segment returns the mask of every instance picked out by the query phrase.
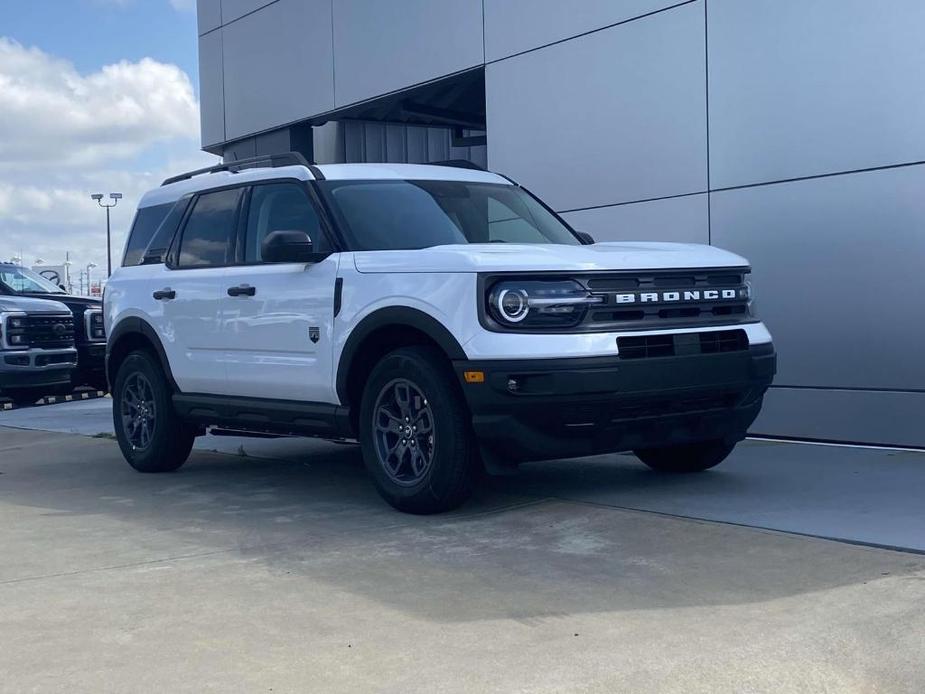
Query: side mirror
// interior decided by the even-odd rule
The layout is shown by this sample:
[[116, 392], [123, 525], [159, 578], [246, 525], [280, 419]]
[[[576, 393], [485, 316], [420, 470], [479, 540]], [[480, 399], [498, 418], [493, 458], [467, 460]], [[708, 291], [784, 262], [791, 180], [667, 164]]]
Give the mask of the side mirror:
[[595, 242], [594, 238], [589, 234], [585, 232], [579, 231], [575, 231], [575, 234], [582, 243], [584, 245], [593, 245]]
[[261, 244], [261, 257], [264, 262], [278, 263], [285, 262], [317, 262], [323, 259], [327, 254], [315, 252], [313, 243], [307, 232], [294, 230], [280, 230], [269, 233], [263, 240]]

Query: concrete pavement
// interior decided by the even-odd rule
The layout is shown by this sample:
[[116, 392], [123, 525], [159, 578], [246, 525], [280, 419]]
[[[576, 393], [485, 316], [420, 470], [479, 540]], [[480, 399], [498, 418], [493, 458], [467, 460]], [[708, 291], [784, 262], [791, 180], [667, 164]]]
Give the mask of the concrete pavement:
[[[925, 488], [925, 452], [787, 443], [772, 441], [748, 441], [741, 444], [727, 461], [707, 474], [688, 476], [654, 475], [631, 456], [609, 456], [525, 465], [517, 477], [492, 481], [494, 489], [508, 493], [594, 503], [623, 508], [705, 519], [925, 552], [925, 514], [922, 510], [922, 493]], [[0, 425], [93, 435], [112, 432], [111, 399], [100, 399], [0, 413]], [[296, 461], [311, 459], [320, 450], [329, 450], [329, 444], [301, 438], [265, 439], [208, 436], [197, 439], [196, 448], [257, 457]]]
[[[314, 442], [253, 442], [256, 447], [288, 447], [288, 453], [264, 458], [196, 451], [187, 466], [169, 475], [141, 475], [130, 471], [109, 439], [0, 428], [0, 691], [136, 691], [511, 692], [922, 691], [925, 686], [925, 557], [755, 529], [613, 508], [600, 496], [629, 481], [638, 491], [644, 473], [667, 505], [673, 503], [668, 483], [623, 459], [610, 460], [617, 472], [607, 473], [598, 459], [578, 463], [571, 488], [562, 462], [529, 466], [521, 477], [494, 484], [459, 512], [425, 519], [394, 513], [375, 496], [354, 448]], [[749, 493], [734, 463], [720, 493]], [[764, 443], [759, 455], [787, 458]], [[723, 480], [719, 469], [702, 477]]]

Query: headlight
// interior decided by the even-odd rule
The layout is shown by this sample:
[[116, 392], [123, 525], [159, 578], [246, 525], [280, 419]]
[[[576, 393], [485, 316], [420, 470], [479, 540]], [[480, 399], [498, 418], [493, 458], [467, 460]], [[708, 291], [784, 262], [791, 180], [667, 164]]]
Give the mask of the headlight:
[[603, 297], [593, 295], [574, 280], [505, 280], [495, 284], [489, 289], [487, 299], [489, 315], [502, 326], [521, 328], [566, 327], [577, 325], [584, 317], [589, 307], [603, 302]]
[[104, 341], [106, 338], [102, 311], [98, 309], [93, 309], [85, 311], [85, 323], [87, 339], [93, 341]]
[[29, 347], [29, 341], [26, 335], [27, 320], [24, 315], [20, 315], [5, 313], [0, 313], [0, 349], [24, 349]]
[[746, 300], [746, 310], [749, 315], [755, 315], [755, 308], [754, 289], [750, 280], [746, 280], [744, 284], [745, 287], [744, 292]]

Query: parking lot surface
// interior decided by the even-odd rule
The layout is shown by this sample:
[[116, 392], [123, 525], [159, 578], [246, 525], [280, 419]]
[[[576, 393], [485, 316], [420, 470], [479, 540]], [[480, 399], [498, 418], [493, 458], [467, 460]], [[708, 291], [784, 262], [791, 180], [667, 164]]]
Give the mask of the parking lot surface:
[[[527, 465], [517, 477], [492, 482], [458, 513], [418, 518], [391, 511], [373, 492], [355, 447], [314, 441], [203, 438], [187, 465], [174, 474], [141, 475], [128, 468], [111, 438], [19, 428], [13, 412], [0, 413], [0, 672], [0, 691], [417, 691], [920, 692], [925, 688], [925, 556], [749, 527], [799, 525], [788, 529], [864, 542], [863, 527], [877, 527], [875, 542], [919, 549], [922, 525], [912, 503], [925, 461], [920, 454], [749, 442], [725, 465], [701, 476], [670, 478], [652, 474], [627, 455]], [[35, 408], [33, 414], [53, 419], [53, 407], [89, 425], [99, 401]]]

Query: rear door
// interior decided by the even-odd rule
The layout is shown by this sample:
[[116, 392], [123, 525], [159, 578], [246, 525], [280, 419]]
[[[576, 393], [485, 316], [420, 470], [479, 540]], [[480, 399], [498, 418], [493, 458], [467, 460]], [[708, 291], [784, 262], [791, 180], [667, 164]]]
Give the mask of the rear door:
[[244, 189], [239, 187], [201, 193], [192, 202], [192, 208], [168, 255], [167, 266], [161, 277], [164, 286], [154, 288], [151, 296], [164, 305], [158, 330], [176, 381], [182, 392], [221, 393], [225, 389], [226, 374], [220, 322], [224, 292], [223, 275], [228, 265], [234, 262], [238, 215]]
[[260, 250], [262, 240], [272, 231], [297, 230], [308, 233], [317, 250], [333, 250], [304, 184], [293, 181], [274, 181], [252, 187], [243, 217], [243, 248], [237, 256], [241, 264], [224, 271], [222, 333], [228, 367], [227, 394], [231, 395], [300, 401], [334, 403], [331, 336], [335, 286], [339, 255], [334, 253], [318, 263], [264, 263]]

